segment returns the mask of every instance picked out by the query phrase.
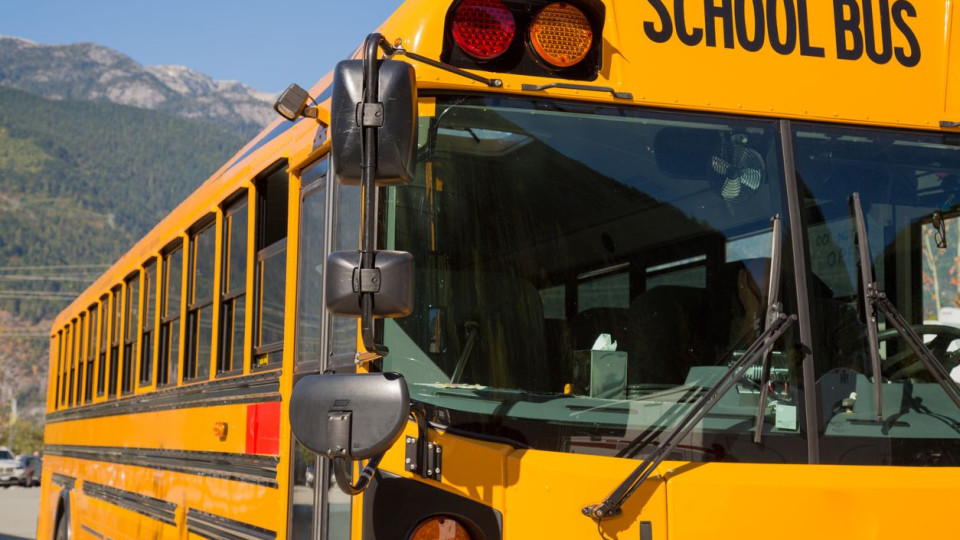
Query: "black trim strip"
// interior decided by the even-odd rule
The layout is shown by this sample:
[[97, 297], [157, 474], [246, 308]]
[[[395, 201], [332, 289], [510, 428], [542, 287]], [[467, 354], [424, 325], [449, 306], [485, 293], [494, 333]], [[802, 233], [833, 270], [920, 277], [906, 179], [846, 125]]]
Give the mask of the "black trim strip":
[[274, 540], [277, 536], [276, 532], [224, 517], [190, 508], [187, 513], [186, 519], [188, 532], [206, 538], [214, 540]]
[[819, 447], [819, 422], [818, 418], [814, 366], [812, 332], [810, 318], [810, 295], [807, 285], [808, 276], [814, 275], [806, 260], [807, 249], [803, 215], [794, 154], [793, 127], [791, 120], [781, 120], [779, 124], [784, 164], [784, 178], [786, 184], [790, 232], [792, 245], [797, 304], [798, 325], [802, 347], [802, 371], [804, 398], [804, 410], [807, 444], [808, 464], [820, 464]]
[[177, 504], [160, 499], [96, 483], [85, 481], [83, 485], [83, 493], [87, 496], [101, 500], [117, 506], [140, 514], [176, 527], [175, 515]]
[[85, 524], [82, 524], [81, 527], [84, 531], [93, 536], [102, 540], [104, 537], [103, 535]]
[[75, 488], [76, 479], [72, 477], [58, 473], [53, 473], [51, 480], [53, 484], [58, 485], [69, 490], [71, 490]]
[[121, 415], [190, 408], [237, 404], [281, 401], [279, 390], [280, 370], [265, 373], [217, 380], [160, 390], [149, 393], [82, 407], [49, 413], [46, 418], [47, 423]]
[[142, 467], [224, 479], [277, 488], [277, 467], [279, 463], [279, 457], [247, 454], [158, 449], [64, 445], [51, 445], [46, 447], [45, 454], [95, 461]]

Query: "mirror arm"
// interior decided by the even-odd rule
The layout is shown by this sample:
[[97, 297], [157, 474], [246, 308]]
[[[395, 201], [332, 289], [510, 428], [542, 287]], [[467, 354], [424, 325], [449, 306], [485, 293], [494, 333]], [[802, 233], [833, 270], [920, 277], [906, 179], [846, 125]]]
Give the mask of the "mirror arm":
[[[363, 216], [361, 237], [362, 241], [360, 271], [375, 268], [376, 230], [376, 187], [375, 183], [377, 162], [377, 125], [369, 125], [364, 120], [366, 115], [361, 113], [357, 118], [362, 121], [362, 175], [361, 179], [362, 193]], [[378, 102], [379, 92], [379, 80], [377, 58], [377, 48], [383, 45], [385, 52], [392, 49], [380, 33], [372, 33], [366, 38], [363, 55], [363, 99], [361, 109]], [[368, 351], [382, 356], [386, 354], [375, 342], [373, 311], [373, 292], [361, 292], [361, 336], [364, 348]]]
[[384, 454], [379, 455], [370, 459], [362, 471], [356, 484], [351, 484], [347, 476], [347, 469], [348, 465], [352, 466], [352, 460], [340, 457], [331, 458], [334, 471], [334, 476], [338, 487], [346, 494], [352, 496], [362, 493], [368, 486], [370, 480], [375, 473]]

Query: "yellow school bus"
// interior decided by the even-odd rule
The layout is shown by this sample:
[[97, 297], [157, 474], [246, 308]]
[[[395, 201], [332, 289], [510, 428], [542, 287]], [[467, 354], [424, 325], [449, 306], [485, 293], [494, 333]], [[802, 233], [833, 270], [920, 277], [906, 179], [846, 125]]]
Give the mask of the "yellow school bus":
[[[960, 11], [953, 0], [564, 0], [408, 0], [338, 68], [305, 91], [293, 85], [277, 102], [279, 117], [140, 241], [57, 318], [52, 329], [39, 538], [148, 538], [421, 540], [791, 538], [943, 538], [956, 536], [955, 499], [960, 493], [960, 106]], [[323, 5], [297, 30], [323, 33]]]

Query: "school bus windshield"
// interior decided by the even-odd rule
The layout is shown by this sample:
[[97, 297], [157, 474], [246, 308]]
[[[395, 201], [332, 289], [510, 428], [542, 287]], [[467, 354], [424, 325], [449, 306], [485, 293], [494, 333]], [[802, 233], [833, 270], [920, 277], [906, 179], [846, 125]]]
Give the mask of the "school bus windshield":
[[[433, 116], [421, 118], [420, 162], [414, 183], [387, 190], [384, 234], [387, 248], [411, 251], [417, 260], [416, 303], [412, 316], [385, 322], [384, 339], [390, 350], [382, 368], [405, 374], [413, 398], [430, 406], [432, 420], [450, 429], [546, 450], [641, 457], [660, 430], [678, 421], [688, 407], [762, 331], [767, 313], [773, 216], [787, 217], [781, 135], [776, 121], [509, 98], [440, 96]], [[874, 161], [880, 145], [827, 144], [845, 138], [808, 125], [795, 134], [799, 175], [809, 222], [812, 311], [835, 317], [828, 330], [817, 331], [815, 344], [823, 348], [816, 375], [830, 390], [804, 388], [795, 328], [787, 332], [773, 351], [769, 400], [764, 416], [765, 447], [744, 443], [752, 437], [760, 386], [759, 370], [752, 372], [724, 397], [679, 449], [687, 460], [807, 462], [802, 413], [809, 399], [821, 410], [823, 445], [892, 437], [957, 441], [960, 412], [902, 353], [900, 360], [911, 367], [883, 398], [892, 403], [908, 392], [925, 398], [940, 420], [926, 413], [912, 428], [891, 429], [845, 422], [868, 412], [869, 398], [843, 403], [853, 393], [871, 392], [869, 364], [850, 366], [850, 359], [863, 358], [865, 332], [857, 310], [857, 284], [828, 261], [832, 255], [812, 237], [830, 236], [830, 249], [849, 255], [849, 246], [835, 245], [852, 226], [849, 214], [832, 214], [857, 186], [835, 175], [854, 160]], [[942, 168], [920, 174], [919, 159], [944, 161], [930, 145], [907, 146], [919, 150], [902, 162], [913, 169], [901, 179], [914, 190], [910, 208], [873, 247], [891, 252], [919, 248], [919, 236], [934, 207], [917, 199], [951, 184]], [[913, 299], [905, 313], [912, 322], [923, 322], [920, 269], [904, 255], [877, 270], [887, 279], [908, 280], [894, 290]], [[786, 230], [779, 296], [788, 313], [797, 310], [796, 279]], [[909, 204], [893, 190], [872, 189], [872, 197], [889, 196], [886, 204]], [[894, 360], [897, 339], [890, 335], [883, 352]], [[846, 374], [842, 388], [833, 382], [840, 370]], [[880, 206], [870, 206], [869, 215], [876, 219]]]

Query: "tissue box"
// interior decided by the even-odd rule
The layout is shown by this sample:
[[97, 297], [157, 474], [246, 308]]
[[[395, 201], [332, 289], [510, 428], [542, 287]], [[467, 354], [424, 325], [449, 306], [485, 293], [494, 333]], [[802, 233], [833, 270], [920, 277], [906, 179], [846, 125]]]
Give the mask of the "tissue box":
[[574, 394], [607, 399], [625, 399], [627, 382], [627, 352], [620, 351], [578, 350], [574, 354], [574, 364], [572, 385]]

